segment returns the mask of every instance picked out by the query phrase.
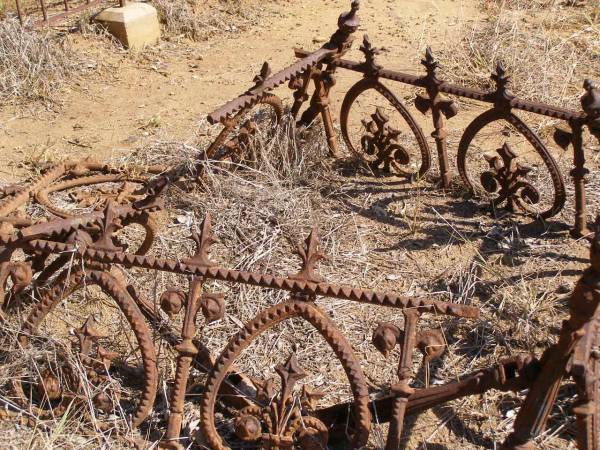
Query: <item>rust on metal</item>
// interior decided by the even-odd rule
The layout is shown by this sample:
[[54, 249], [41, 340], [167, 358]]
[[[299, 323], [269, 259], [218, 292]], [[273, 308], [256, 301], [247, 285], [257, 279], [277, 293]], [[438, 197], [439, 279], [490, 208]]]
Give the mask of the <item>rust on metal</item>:
[[[18, 19], [22, 25], [27, 25], [31, 23], [35, 28], [59, 25], [65, 19], [70, 16], [98, 7], [107, 2], [104, 0], [64, 0], [61, 2], [53, 2], [48, 6], [44, 0], [39, 0], [39, 7], [24, 7], [21, 0], [15, 0], [15, 5]], [[126, 0], [115, 1], [109, 2], [123, 7]], [[38, 18], [41, 12], [42, 18]]]
[[[359, 1], [354, 1], [328, 42], [314, 53], [295, 51], [301, 61], [273, 75], [265, 62], [250, 89], [209, 116], [210, 123], [223, 123], [224, 129], [204, 155], [208, 159], [245, 161], [260, 124], [248, 115], [259, 105], [269, 109], [278, 122], [283, 117], [283, 102], [269, 91], [288, 81], [294, 99], [291, 114], [302, 128], [321, 116], [331, 155], [340, 154], [329, 97], [338, 69], [363, 73], [363, 78], [346, 92], [340, 114], [341, 135], [350, 151], [370, 156], [372, 168], [419, 179], [431, 169], [430, 149], [422, 130], [406, 106], [380, 80], [392, 80], [424, 89], [414, 100], [418, 111], [432, 114], [442, 187], [450, 187], [451, 178], [445, 122], [459, 113], [455, 102], [446, 95], [470, 98], [492, 105], [466, 128], [458, 147], [457, 169], [465, 186], [475, 191], [467, 163], [473, 140], [485, 126], [500, 121], [507, 122], [530, 143], [542, 160], [555, 188], [550, 207], [536, 212], [541, 195], [527, 178], [530, 171], [519, 159], [519, 152], [506, 143], [494, 153], [482, 155], [488, 166], [479, 176], [480, 185], [491, 195], [494, 208], [504, 205], [511, 211], [523, 210], [546, 219], [559, 213], [567, 201], [562, 173], [544, 143], [514, 112], [521, 109], [566, 121], [567, 126], [557, 129], [553, 139], [564, 148], [573, 147], [576, 212], [574, 235], [585, 235], [592, 228], [590, 267], [584, 272], [569, 299], [569, 313], [556, 344], [546, 349], [540, 360], [531, 355], [517, 355], [443, 385], [429, 386], [429, 364], [444, 355], [447, 345], [441, 329], [423, 329], [421, 317], [426, 314], [445, 315], [466, 320], [480, 317], [476, 306], [331, 283], [320, 274], [317, 264], [324, 259], [316, 226], [298, 249], [299, 271], [285, 275], [234, 270], [220, 263], [211, 252], [216, 241], [209, 214], [190, 238], [196, 244], [193, 253], [176, 259], [151, 255], [157, 229], [153, 216], [162, 210], [170, 186], [188, 174], [183, 168], [143, 167], [125, 170], [90, 161], [61, 163], [28, 184], [2, 188], [0, 206], [0, 320], [8, 320], [27, 292], [32, 293], [27, 316], [22, 319], [17, 341], [23, 349], [35, 344], [51, 311], [81, 290], [95, 284], [108, 296], [126, 319], [140, 362], [140, 384], [130, 393], [85, 391], [82, 377], [95, 386], [106, 386], [129, 356], [110, 351], [94, 314], [73, 330], [79, 371], [62, 351], [56, 353], [51, 361], [40, 359], [38, 369], [9, 381], [18, 409], [42, 420], [64, 416], [71, 406], [90, 405], [100, 414], [94, 421], [104, 430], [115, 426], [108, 418], [125, 408], [129, 427], [140, 427], [152, 412], [160, 379], [155, 340], [160, 338], [178, 354], [170, 392], [168, 423], [160, 445], [165, 448], [182, 449], [181, 432], [192, 367], [206, 375], [201, 398], [200, 425], [202, 444], [212, 449], [239, 447], [283, 449], [363, 448], [369, 441], [372, 423], [390, 423], [385, 448], [400, 449], [406, 417], [457, 399], [492, 391], [528, 392], [503, 449], [531, 449], [545, 427], [563, 379], [573, 378], [578, 392], [571, 415], [576, 420], [578, 448], [600, 450], [600, 218], [593, 227], [586, 221], [584, 128], [600, 137], [600, 93], [592, 81], [585, 80], [580, 113], [520, 99], [509, 91], [509, 75], [500, 63], [492, 76], [496, 88], [488, 92], [449, 84], [438, 78], [438, 64], [429, 48], [422, 62], [427, 74], [418, 76], [385, 70], [376, 60], [378, 50], [365, 35], [361, 48], [365, 63], [344, 60], [359, 26]], [[308, 384], [308, 368], [294, 351], [278, 355], [279, 363], [265, 379], [247, 376], [235, 365], [249, 346], [272, 328], [288, 320], [302, 320], [324, 339], [343, 368], [351, 393], [351, 401], [319, 408], [325, 394]], [[399, 351], [396, 379], [380, 392], [371, 392], [355, 350], [322, 306], [332, 298], [400, 310], [404, 316], [403, 327], [391, 322], [377, 324], [371, 343], [386, 357]], [[211, 290], [215, 281], [289, 293], [288, 299], [261, 311], [234, 334], [218, 356], [211, 355], [202, 328], [227, 317], [227, 296]], [[417, 143], [421, 160], [413, 162], [383, 106], [377, 105], [362, 122], [359, 148], [354, 147], [349, 115], [358, 98], [369, 90], [379, 94], [403, 119]], [[136, 268], [175, 274], [188, 281], [187, 291], [177, 286], [160, 293], [157, 306], [129, 284], [125, 271]], [[135, 224], [143, 226], [147, 234], [137, 251], [128, 249], [117, 232]], [[72, 193], [73, 211], [53, 203], [52, 195], [91, 185], [100, 191], [89, 196]], [[51, 215], [47, 221], [36, 220], [22, 211], [34, 199]], [[420, 352], [425, 387], [415, 385], [414, 361]], [[16, 411], [0, 410], [0, 419], [15, 419]], [[26, 261], [13, 261], [17, 251], [26, 254]], [[117, 184], [117, 188], [102, 188], [105, 183]], [[74, 10], [65, 0], [65, 10]], [[87, 207], [86, 213], [72, 212]]]
[[[348, 119], [352, 105], [360, 95], [369, 89], [376, 89], [399, 111], [414, 135], [421, 151], [421, 166], [419, 174], [423, 176], [429, 169], [429, 151], [421, 130], [403, 104], [381, 84], [380, 80], [388, 80], [423, 88], [426, 95], [416, 94], [415, 107], [424, 114], [431, 110], [435, 129], [432, 135], [436, 141], [442, 186], [447, 189], [451, 183], [451, 173], [447, 153], [447, 134], [443, 123], [457, 114], [458, 110], [454, 101], [443, 96], [444, 94], [476, 100], [485, 103], [492, 104], [493, 108], [479, 117], [465, 130], [458, 149], [457, 168], [462, 181], [470, 191], [475, 192], [475, 186], [466, 167], [467, 154], [474, 138], [485, 127], [494, 122], [505, 121], [514, 127], [529, 143], [542, 159], [550, 176], [554, 190], [552, 203], [546, 210], [539, 210], [522, 201], [521, 209], [536, 217], [547, 218], [557, 215], [564, 207], [566, 194], [563, 177], [554, 159], [541, 139], [514, 112], [519, 110], [562, 120], [570, 127], [570, 131], [559, 130], [555, 135], [556, 142], [564, 148], [573, 145], [573, 168], [569, 175], [573, 178], [575, 189], [575, 217], [572, 233], [576, 238], [589, 234], [585, 185], [585, 178], [589, 171], [585, 166], [586, 157], [582, 137], [583, 129], [587, 128], [593, 136], [600, 139], [600, 91], [592, 80], [585, 80], [583, 88], [585, 92], [581, 99], [582, 111], [576, 111], [516, 97], [508, 89], [510, 79], [504, 66], [500, 62], [491, 76], [496, 86], [491, 92], [453, 84], [441, 80], [437, 75], [438, 61], [434, 59], [432, 51], [429, 47], [422, 62], [427, 74], [420, 76], [385, 69], [375, 61], [377, 52], [366, 35], [361, 49], [365, 55], [364, 63], [337, 58], [334, 63], [335, 67], [361, 73], [366, 78], [347, 92], [340, 116], [342, 134], [349, 150], [354, 153], [359, 154], [351, 140]], [[294, 49], [298, 58], [306, 58], [311, 53], [300, 49]], [[409, 177], [413, 174], [399, 172]]]

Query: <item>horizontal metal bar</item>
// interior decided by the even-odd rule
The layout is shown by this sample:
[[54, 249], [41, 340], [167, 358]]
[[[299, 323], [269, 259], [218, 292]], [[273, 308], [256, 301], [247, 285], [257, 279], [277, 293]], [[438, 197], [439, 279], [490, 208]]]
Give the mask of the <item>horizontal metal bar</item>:
[[89, 248], [81, 249], [77, 245], [43, 240], [33, 240], [26, 244], [29, 248], [46, 253], [56, 253], [75, 252], [93, 261], [109, 264], [118, 264], [128, 268], [137, 267], [174, 273], [185, 274], [222, 281], [252, 285], [270, 289], [277, 289], [291, 292], [335, 298], [381, 306], [404, 309], [415, 309], [421, 312], [428, 312], [466, 318], [479, 318], [479, 309], [475, 307], [415, 297], [401, 296], [395, 294], [332, 284], [325, 282], [319, 283], [289, 278], [282, 278], [266, 274], [247, 272], [242, 272], [217, 266], [200, 266], [163, 258]]
[[104, 2], [106, 0], [93, 0], [88, 3], [83, 4], [64, 12], [48, 17], [48, 20], [42, 20], [34, 22], [33, 25], [35, 27], [49, 26], [64, 18], [69, 16], [92, 8]]
[[336, 52], [336, 51], [322, 48], [314, 52], [307, 52], [305, 56], [299, 61], [270, 77], [261, 84], [255, 88], [251, 89], [245, 94], [230, 101], [209, 115], [207, 119], [210, 124], [222, 122], [233, 115], [242, 110], [256, 105], [264, 95], [265, 93], [298, 76], [307, 69], [321, 62]]
[[[571, 120], [585, 120], [587, 116], [584, 112], [579, 112], [567, 109], [560, 108], [542, 103], [517, 98], [513, 98], [509, 103], [512, 108], [559, 119], [568, 121]], [[439, 91], [461, 97], [468, 98], [487, 103], [494, 103], [495, 99], [495, 94], [481, 90], [444, 82], [438, 86]], [[422, 77], [386, 69], [382, 69], [379, 73], [379, 78], [390, 80], [425, 88], [427, 82], [426, 77]], [[345, 69], [365, 74], [366, 70], [364, 64], [349, 60], [341, 59], [334, 62], [336, 66]], [[295, 55], [299, 58], [303, 58], [310, 53], [302, 49], [294, 49]]]

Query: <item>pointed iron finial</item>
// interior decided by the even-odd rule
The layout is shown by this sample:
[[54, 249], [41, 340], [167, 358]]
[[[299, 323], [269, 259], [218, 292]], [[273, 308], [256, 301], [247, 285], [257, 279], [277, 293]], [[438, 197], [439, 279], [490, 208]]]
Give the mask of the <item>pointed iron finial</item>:
[[502, 61], [498, 61], [496, 67], [495, 72], [492, 73], [491, 78], [496, 84], [496, 95], [499, 100], [505, 100], [507, 101], [513, 98], [512, 94], [508, 90], [508, 85], [510, 82], [510, 78], [507, 74], [505, 65]]
[[219, 264], [209, 259], [210, 248], [217, 240], [212, 233], [211, 218], [210, 213], [207, 212], [205, 217], [201, 225], [200, 232], [193, 231], [191, 237], [196, 244], [196, 252], [193, 257], [183, 261], [185, 264], [206, 267], [212, 267]]
[[338, 20], [338, 25], [339, 29], [347, 33], [352, 33], [356, 31], [360, 25], [360, 20], [357, 14], [360, 7], [360, 0], [354, 0], [351, 4], [351, 10], [348, 12], [341, 15]]
[[365, 70], [365, 76], [369, 77], [373, 77], [377, 76], [382, 68], [382, 66], [376, 63], [376, 56], [381, 53], [381, 49], [374, 47], [373, 46], [367, 34], [365, 34], [363, 38], [363, 44], [359, 49], [365, 56], [366, 60], [364, 64]]
[[317, 262], [326, 257], [319, 250], [319, 239], [316, 228], [313, 228], [309, 236], [305, 241], [305, 246], [299, 245], [298, 247], [297, 254], [302, 258], [302, 269], [298, 274], [290, 276], [291, 279], [317, 283], [324, 281], [324, 278], [315, 272]]
[[421, 60], [421, 64], [426, 68], [428, 76], [435, 77], [436, 71], [439, 67], [439, 62], [435, 58], [433, 54], [430, 46], [427, 46], [425, 54], [425, 58]]
[[102, 220], [102, 229], [100, 238], [89, 247], [91, 248], [112, 252], [120, 252], [125, 249], [122, 247], [117, 247], [113, 242], [113, 234], [122, 227], [120, 219], [118, 217], [118, 209], [116, 203], [113, 199], [109, 199], [104, 210], [104, 216]]
[[324, 48], [336, 51], [338, 57], [342, 55], [349, 50], [352, 44], [353, 38], [352, 36], [360, 26], [360, 20], [357, 14], [360, 7], [360, 2], [356, 0], [352, 2], [350, 11], [339, 16], [338, 23], [338, 28], [335, 33], [331, 36], [330, 40], [324, 45]]
[[300, 365], [297, 358], [295, 353], [292, 353], [284, 364], [280, 364], [275, 367], [275, 371], [278, 373], [281, 378], [282, 382], [282, 386], [286, 386], [292, 388], [300, 380], [306, 377], [307, 374]]
[[295, 353], [292, 353], [288, 359], [284, 364], [280, 364], [275, 367], [275, 370], [281, 378], [281, 392], [279, 400], [280, 404], [280, 409], [282, 412], [285, 408], [296, 384], [299, 381], [307, 376], [307, 374], [300, 365], [298, 361]]
[[105, 336], [99, 332], [97, 327], [98, 323], [94, 315], [90, 315], [79, 329], [74, 330], [74, 335], [78, 338], [80, 346], [80, 353], [84, 355], [89, 355], [93, 344], [97, 342], [101, 338]]
[[586, 92], [581, 99], [581, 104], [583, 109], [587, 115], [593, 119], [600, 118], [600, 91], [595, 83], [590, 79], [586, 79], [583, 86]]
[[255, 76], [253, 80], [256, 85], [257, 86], [261, 86], [270, 76], [272, 72], [270, 66], [268, 62], [264, 62], [259, 74]]

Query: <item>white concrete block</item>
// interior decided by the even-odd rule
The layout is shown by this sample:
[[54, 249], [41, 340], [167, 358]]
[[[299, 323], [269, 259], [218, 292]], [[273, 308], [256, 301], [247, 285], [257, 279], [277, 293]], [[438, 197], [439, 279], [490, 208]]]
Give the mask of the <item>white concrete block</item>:
[[96, 15], [95, 20], [101, 24], [127, 48], [134, 49], [139, 49], [145, 46], [157, 43], [160, 38], [160, 29], [157, 12], [155, 8], [147, 3], [135, 2], [131, 2], [122, 7], [115, 7], [109, 8]]

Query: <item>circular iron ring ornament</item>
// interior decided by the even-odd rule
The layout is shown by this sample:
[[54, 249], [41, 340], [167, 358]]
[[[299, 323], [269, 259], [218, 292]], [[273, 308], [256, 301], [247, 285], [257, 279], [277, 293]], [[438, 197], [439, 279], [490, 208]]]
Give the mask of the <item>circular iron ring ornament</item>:
[[298, 300], [290, 300], [274, 306], [262, 312], [244, 327], [229, 343], [220, 355], [207, 379], [201, 405], [201, 429], [208, 446], [216, 450], [227, 450], [215, 426], [215, 406], [221, 385], [229, 373], [237, 357], [258, 337], [267, 330], [286, 320], [301, 317], [315, 327], [333, 350], [345, 371], [354, 397], [354, 411], [357, 427], [349, 448], [358, 449], [366, 445], [370, 431], [371, 418], [368, 406], [369, 398], [368, 388], [361, 368], [353, 353], [351, 345], [328, 317], [315, 305], [309, 302]]
[[[133, 177], [123, 173], [118, 173], [114, 174], [99, 174], [79, 177], [54, 183], [36, 192], [35, 197], [36, 201], [46, 208], [46, 210], [60, 218], [73, 218], [78, 214], [71, 211], [69, 211], [54, 204], [49, 198], [50, 194], [60, 192], [79, 187], [88, 187], [108, 183], [123, 183], [136, 184], [141, 188], [148, 183], [149, 177]], [[132, 191], [131, 195], [126, 195], [124, 201], [118, 202], [122, 204], [129, 203], [134, 200]], [[100, 194], [98, 194], [97, 202], [101, 201]], [[118, 197], [118, 193], [115, 189], [114, 196]], [[92, 199], [94, 197], [91, 193], [88, 198]], [[137, 197], [142, 198], [142, 193]]]
[[524, 190], [522, 199], [517, 195], [515, 199], [523, 210], [540, 218], [547, 219], [556, 215], [563, 209], [566, 199], [566, 192], [564, 182], [557, 163], [537, 134], [532, 130], [517, 116], [509, 111], [499, 111], [495, 109], [490, 109], [473, 120], [466, 129], [460, 141], [457, 159], [457, 165], [462, 181], [470, 192], [475, 193], [474, 184], [468, 174], [466, 168], [467, 154], [473, 140], [480, 131], [488, 125], [494, 122], [504, 120], [514, 127], [530, 144], [543, 160], [551, 177], [554, 189], [554, 196], [553, 203], [546, 211], [538, 212], [529, 206], [523, 199], [535, 197], [529, 194], [530, 189]]
[[[349, 134], [349, 120], [350, 112], [355, 102], [361, 95], [370, 90], [374, 90], [384, 97], [396, 110], [400, 114], [407, 124], [415, 137], [421, 154], [421, 164], [417, 174], [419, 178], [423, 177], [429, 170], [431, 165], [431, 158], [430, 149], [424, 134], [422, 130], [406, 107], [402, 103], [393, 92], [392, 92], [376, 78], [365, 78], [356, 83], [347, 93], [343, 101], [340, 118], [342, 135], [347, 146], [350, 151], [355, 154], [360, 154], [352, 143]], [[400, 145], [392, 144], [395, 149], [402, 151], [394, 167], [398, 174], [404, 176], [412, 178], [416, 176], [416, 173], [406, 171], [399, 166], [408, 163], [408, 156], [405, 151]]]
[[[45, 291], [40, 300], [30, 312], [19, 334], [18, 341], [23, 348], [27, 348], [30, 344], [31, 337], [35, 336], [39, 327], [48, 314], [54, 309], [65, 299], [81, 288], [96, 285], [100, 287], [105, 294], [113, 299], [127, 321], [134, 334], [141, 354], [143, 375], [142, 387], [135, 410], [131, 416], [131, 426], [135, 428], [139, 426], [149, 414], [153, 406], [157, 391], [158, 381], [157, 359], [152, 336], [143, 316], [138, 307], [127, 291], [123, 289], [116, 278], [105, 272], [94, 270], [87, 270], [71, 273], [63, 272], [52, 287]], [[49, 416], [46, 410], [33, 407], [32, 411], [40, 418], [53, 418], [58, 413], [63, 414], [66, 410], [66, 405], [61, 402], [58, 409], [53, 410]], [[13, 387], [18, 398], [23, 407], [29, 408], [33, 406], [28, 404], [28, 397], [22, 389], [21, 383], [15, 382]]]

